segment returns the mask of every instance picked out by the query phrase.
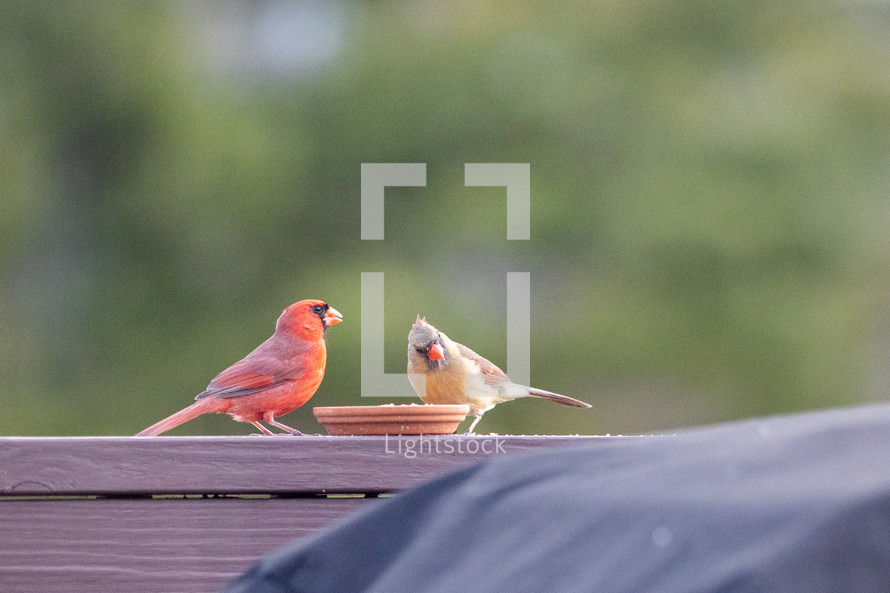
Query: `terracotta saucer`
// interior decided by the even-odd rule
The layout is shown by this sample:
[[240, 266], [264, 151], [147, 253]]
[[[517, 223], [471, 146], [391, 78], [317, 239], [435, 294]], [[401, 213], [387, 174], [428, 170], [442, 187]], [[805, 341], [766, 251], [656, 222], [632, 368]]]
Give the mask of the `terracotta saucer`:
[[422, 405], [414, 404], [402, 405], [388, 404], [386, 405], [315, 407], [313, 412], [319, 422], [323, 424], [330, 435], [382, 435], [453, 434], [469, 412], [469, 407], [465, 405]]

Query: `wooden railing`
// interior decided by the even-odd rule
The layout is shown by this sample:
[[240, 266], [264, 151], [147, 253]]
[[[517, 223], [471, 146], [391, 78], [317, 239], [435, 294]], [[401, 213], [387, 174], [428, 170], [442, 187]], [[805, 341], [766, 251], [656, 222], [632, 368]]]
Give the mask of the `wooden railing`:
[[303, 538], [343, 517], [396, 492], [490, 456], [599, 440], [609, 437], [559, 436], [429, 436], [415, 437], [117, 437], [0, 437], [0, 589], [3, 593], [214, 592], [251, 565], [258, 558], [284, 544]]

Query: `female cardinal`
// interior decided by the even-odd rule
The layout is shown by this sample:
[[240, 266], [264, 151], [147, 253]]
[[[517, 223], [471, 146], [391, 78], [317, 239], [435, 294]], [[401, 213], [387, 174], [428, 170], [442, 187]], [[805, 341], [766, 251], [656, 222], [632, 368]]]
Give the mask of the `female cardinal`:
[[259, 422], [263, 421], [298, 436], [302, 433], [275, 420], [279, 416], [289, 413], [306, 403], [315, 393], [324, 376], [326, 360], [325, 330], [330, 326], [342, 322], [342, 315], [323, 301], [315, 300], [302, 300], [286, 308], [278, 319], [274, 334], [243, 359], [223, 371], [212, 380], [206, 390], [196, 396], [197, 402], [140, 432], [135, 436], [156, 436], [205, 413], [228, 413], [235, 421], [250, 422], [266, 435], [274, 434]]
[[445, 334], [418, 316], [408, 336], [408, 377], [414, 390], [425, 403], [436, 404], [467, 404], [475, 418], [467, 431], [470, 435], [484, 413], [500, 403], [522, 397], [530, 396], [546, 399], [566, 406], [590, 408], [590, 404], [562, 395], [513, 383], [501, 369], [469, 348], [448, 338]]

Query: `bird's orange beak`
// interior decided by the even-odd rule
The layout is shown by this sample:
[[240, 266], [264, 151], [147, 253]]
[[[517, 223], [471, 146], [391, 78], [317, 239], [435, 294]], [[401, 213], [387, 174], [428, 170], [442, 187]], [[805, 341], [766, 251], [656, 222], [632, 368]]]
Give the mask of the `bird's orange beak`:
[[441, 344], [436, 343], [431, 345], [428, 351], [428, 359], [433, 360], [444, 360], [444, 350]]
[[329, 306], [323, 320], [325, 327], [329, 327], [343, 321], [342, 314], [332, 307]]

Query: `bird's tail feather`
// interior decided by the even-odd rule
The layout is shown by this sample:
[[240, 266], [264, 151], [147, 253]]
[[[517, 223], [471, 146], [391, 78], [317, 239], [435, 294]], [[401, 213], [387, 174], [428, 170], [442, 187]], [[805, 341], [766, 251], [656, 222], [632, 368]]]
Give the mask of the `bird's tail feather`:
[[208, 398], [199, 400], [193, 404], [152, 425], [138, 433], [136, 436], [156, 436], [172, 429], [205, 413], [213, 411], [212, 406], [213, 398]]
[[529, 388], [529, 395], [535, 397], [546, 399], [565, 406], [583, 408], [589, 408], [592, 406], [585, 402], [563, 395], [547, 391], [534, 388]]

